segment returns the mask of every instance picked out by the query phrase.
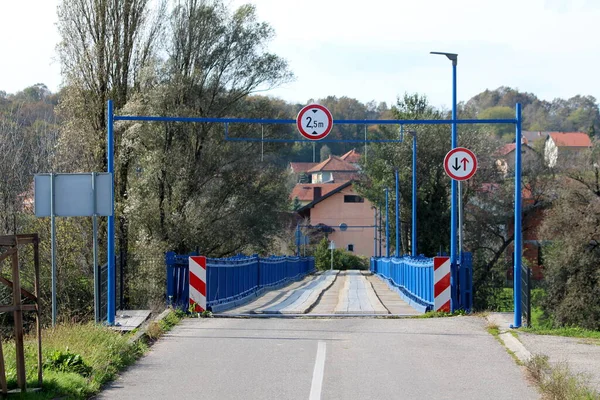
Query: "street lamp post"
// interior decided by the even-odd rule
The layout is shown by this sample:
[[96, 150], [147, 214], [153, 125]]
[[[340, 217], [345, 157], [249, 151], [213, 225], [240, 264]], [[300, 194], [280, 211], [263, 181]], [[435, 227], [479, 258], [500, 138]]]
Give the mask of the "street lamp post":
[[[457, 266], [457, 206], [457, 181], [453, 179], [451, 182], [451, 230], [450, 245], [451, 277], [452, 281], [451, 288], [451, 311], [455, 310], [457, 303], [457, 279], [458, 275]], [[430, 52], [430, 54], [443, 55], [452, 61], [452, 83], [453, 87], [452, 94], [452, 126], [451, 149], [457, 148], [457, 126], [456, 122], [457, 116], [457, 73], [456, 75], [458, 54], [442, 52]]]

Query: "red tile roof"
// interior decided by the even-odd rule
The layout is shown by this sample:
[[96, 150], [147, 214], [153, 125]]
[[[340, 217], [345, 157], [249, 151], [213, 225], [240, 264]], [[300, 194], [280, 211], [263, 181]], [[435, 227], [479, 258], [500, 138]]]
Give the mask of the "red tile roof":
[[350, 163], [358, 163], [361, 157], [361, 154], [355, 151], [357, 150], [353, 149], [352, 150], [346, 153], [340, 157], [341, 159], [346, 161]]
[[592, 143], [589, 137], [586, 133], [578, 132], [550, 132], [549, 135], [553, 140], [558, 147], [591, 147]]
[[339, 171], [337, 172], [346, 171], [352, 172], [353, 171], [357, 171], [357, 168], [348, 162], [336, 156], [330, 156], [328, 159], [318, 164], [309, 170], [308, 171], [309, 173], [325, 171]]
[[[506, 144], [498, 149], [495, 153], [495, 155], [500, 156], [504, 156], [515, 150], [516, 144], [517, 143], [508, 143], [510, 144]], [[526, 138], [522, 138], [522, 146], [529, 146]]]
[[296, 196], [301, 201], [307, 201], [312, 202], [314, 199], [314, 187], [321, 187], [321, 197], [332, 191], [336, 189], [346, 183], [346, 181], [343, 182], [337, 183], [309, 184], [304, 184], [300, 183], [295, 185], [290, 195], [290, 199], [294, 199]]
[[317, 163], [307, 162], [291, 162], [290, 165], [293, 173], [301, 173], [306, 172], [318, 164]]
[[516, 144], [514, 143], [508, 143], [510, 144], [506, 144], [498, 149], [496, 152], [496, 155], [500, 156], [504, 156], [511, 152], [515, 150]]

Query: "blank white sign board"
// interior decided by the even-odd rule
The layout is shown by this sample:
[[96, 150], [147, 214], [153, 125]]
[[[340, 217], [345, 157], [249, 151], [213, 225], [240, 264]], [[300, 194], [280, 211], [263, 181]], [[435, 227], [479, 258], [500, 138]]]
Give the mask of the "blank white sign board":
[[[54, 174], [54, 215], [62, 217], [77, 216], [91, 216], [95, 213], [99, 216], [112, 216], [112, 174], [106, 173], [96, 173], [94, 186], [92, 173], [76, 173], [74, 174]], [[51, 174], [36, 174], [34, 178], [34, 190], [35, 214], [38, 218], [51, 216]], [[94, 194], [95, 196], [95, 211], [94, 208]]]

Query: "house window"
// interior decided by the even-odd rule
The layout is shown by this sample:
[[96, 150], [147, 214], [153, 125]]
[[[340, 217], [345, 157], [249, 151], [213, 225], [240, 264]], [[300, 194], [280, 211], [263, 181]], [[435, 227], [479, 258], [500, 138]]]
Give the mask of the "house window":
[[348, 244], [347, 246], [347, 250], [351, 252], [355, 251], [354, 250], [354, 245], [352, 244]]
[[364, 198], [360, 197], [362, 196], [354, 195], [344, 195], [344, 203], [362, 203], [364, 202]]

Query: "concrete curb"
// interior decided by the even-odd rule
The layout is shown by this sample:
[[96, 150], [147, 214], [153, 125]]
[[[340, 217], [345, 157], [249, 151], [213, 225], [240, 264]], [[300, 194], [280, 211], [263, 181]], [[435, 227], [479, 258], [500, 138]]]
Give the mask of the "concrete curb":
[[527, 363], [532, 357], [531, 353], [511, 332], [510, 324], [506, 322], [505, 317], [499, 313], [491, 313], [486, 316], [487, 323], [498, 326], [499, 332], [499, 337], [507, 349], [514, 353], [518, 360], [523, 363]]
[[153, 322], [159, 323], [161, 321], [171, 312], [174, 311], [171, 309], [166, 309], [156, 317], [155, 319], [149, 320], [142, 324], [137, 332], [133, 336], [129, 338], [129, 343], [132, 344], [138, 341], [143, 339], [147, 339], [147, 330], [149, 325]]

